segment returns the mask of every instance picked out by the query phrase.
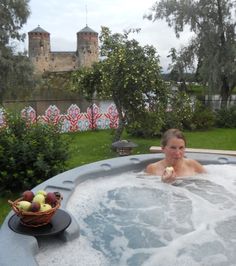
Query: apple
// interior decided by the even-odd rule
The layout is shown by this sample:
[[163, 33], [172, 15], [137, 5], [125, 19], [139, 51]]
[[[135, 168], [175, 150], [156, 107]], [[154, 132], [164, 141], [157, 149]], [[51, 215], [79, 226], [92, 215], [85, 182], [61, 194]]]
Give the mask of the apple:
[[166, 167], [166, 169], [165, 169], [168, 174], [171, 175], [173, 173], [174, 169], [172, 166], [168, 166], [170, 167]]
[[28, 211], [30, 209], [31, 203], [27, 201], [22, 201], [24, 200], [17, 202], [17, 204], [16, 205], [19, 210], [24, 211]]
[[50, 206], [55, 206], [57, 201], [57, 198], [54, 192], [48, 192], [45, 198], [45, 203], [52, 205]]
[[51, 205], [44, 203], [46, 204], [41, 204], [40, 211], [43, 211], [41, 212], [46, 211], [47, 211], [51, 209], [52, 209]]
[[26, 192], [25, 190], [22, 194], [23, 200], [31, 202], [32, 201], [34, 197], [34, 193], [32, 191], [28, 190]]
[[47, 194], [47, 192], [43, 190], [40, 190], [36, 192], [36, 196], [38, 194], [42, 194], [44, 196], [48, 195]]
[[41, 207], [40, 203], [36, 201], [37, 202], [32, 202], [30, 207], [30, 211], [35, 212], [39, 211]]
[[38, 202], [40, 204], [44, 204], [45, 202], [45, 196], [42, 194], [36, 194], [33, 199], [33, 202]]

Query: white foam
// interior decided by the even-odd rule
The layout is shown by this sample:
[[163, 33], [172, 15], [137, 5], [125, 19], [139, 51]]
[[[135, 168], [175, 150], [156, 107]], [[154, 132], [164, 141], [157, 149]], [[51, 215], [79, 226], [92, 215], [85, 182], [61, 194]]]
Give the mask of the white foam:
[[156, 265], [166, 266], [179, 265], [203, 265], [207, 266], [216, 265], [233, 265], [236, 260], [236, 170], [236, 165], [206, 165], [207, 174], [197, 176], [193, 178], [187, 178], [174, 185], [165, 184], [160, 181], [160, 177], [147, 176], [143, 173], [125, 173], [121, 175], [85, 181], [77, 187], [68, 204], [67, 208], [78, 221], [81, 229], [81, 236], [72, 242], [55, 244], [51, 247], [42, 249], [35, 257], [40, 266], [47, 265], [54, 265], [103, 266], [107, 265], [134, 266], [143, 265], [147, 266]]

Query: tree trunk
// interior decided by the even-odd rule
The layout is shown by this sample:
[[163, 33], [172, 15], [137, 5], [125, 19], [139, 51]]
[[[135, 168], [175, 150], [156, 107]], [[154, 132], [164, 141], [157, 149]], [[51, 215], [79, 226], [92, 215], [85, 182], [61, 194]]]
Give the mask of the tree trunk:
[[[227, 48], [226, 47], [226, 41], [225, 36], [223, 19], [222, 10], [222, 2], [221, 0], [217, 0], [218, 13], [219, 23], [219, 28], [220, 44], [219, 63], [220, 66], [224, 66], [224, 61], [223, 59], [226, 53]], [[221, 93], [220, 91], [221, 97], [221, 108], [226, 108], [227, 106], [227, 102], [230, 95], [230, 91], [228, 79], [223, 69], [221, 69], [221, 83], [222, 81], [221, 89]]]
[[221, 108], [225, 108], [227, 107], [227, 103], [230, 96], [230, 90], [228, 81], [226, 76], [224, 74], [222, 77], [221, 95]]
[[117, 109], [119, 118], [118, 128], [116, 129], [115, 134], [113, 140], [113, 142], [118, 141], [120, 140], [125, 127], [125, 120], [122, 109], [121, 105], [119, 100], [113, 99]]

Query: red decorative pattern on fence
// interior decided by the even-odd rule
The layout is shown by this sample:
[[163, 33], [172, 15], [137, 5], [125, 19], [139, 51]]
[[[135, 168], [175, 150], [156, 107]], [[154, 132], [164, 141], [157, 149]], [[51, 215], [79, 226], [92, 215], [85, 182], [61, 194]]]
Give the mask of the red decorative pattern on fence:
[[[62, 114], [56, 105], [50, 105], [43, 115], [37, 117], [36, 111], [30, 106], [24, 108], [21, 112], [21, 116], [27, 119], [30, 123], [34, 123], [39, 122], [47, 124], [52, 123], [56, 125], [61, 124], [61, 132], [68, 132], [85, 131], [95, 129], [101, 129], [118, 128], [118, 113], [115, 105], [111, 104], [107, 109], [107, 112], [103, 113], [100, 112], [100, 108], [95, 104], [93, 104], [87, 108], [87, 113], [81, 113], [79, 108], [76, 104], [72, 104], [68, 109], [66, 114]], [[0, 127], [6, 126], [5, 117], [3, 108], [0, 108]]]

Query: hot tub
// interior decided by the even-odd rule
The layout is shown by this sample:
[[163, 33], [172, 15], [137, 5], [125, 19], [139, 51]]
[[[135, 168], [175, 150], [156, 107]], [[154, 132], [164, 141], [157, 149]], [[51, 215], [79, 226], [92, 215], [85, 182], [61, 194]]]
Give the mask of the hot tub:
[[[95, 183], [100, 178], [111, 178], [120, 174], [134, 172], [138, 174], [144, 170], [147, 164], [163, 158], [162, 154], [149, 154], [145, 155], [141, 155], [121, 157], [113, 159], [101, 161], [76, 168], [58, 175], [35, 187], [34, 191], [41, 189], [48, 191], [58, 191], [62, 193], [64, 197], [61, 208], [67, 211], [72, 216], [72, 222], [68, 228], [59, 234], [52, 237], [34, 237], [13, 232], [8, 226], [8, 222], [14, 212], [10, 212], [2, 225], [0, 232], [0, 266], [18, 265], [40, 265], [35, 258], [42, 250], [52, 248], [59, 241], [63, 246], [63, 242], [74, 243], [78, 238], [81, 230], [81, 239], [86, 237], [86, 233], [83, 227], [79, 228], [80, 225], [85, 226], [73, 213], [73, 207], [68, 207], [68, 202], [74, 197], [74, 193], [78, 187], [89, 180]], [[126, 234], [130, 236], [132, 249], [143, 248], [143, 256], [138, 255], [127, 261], [127, 265], [142, 265], [138, 262], [145, 264], [145, 260], [148, 265], [155, 265], [155, 255], [150, 256], [144, 246], [137, 243], [139, 241], [136, 237], [136, 234], [149, 233], [146, 231], [132, 228], [130, 232], [126, 230]], [[197, 160], [205, 165], [236, 165], [236, 157], [207, 154], [187, 153], [186, 156]], [[153, 239], [153, 249], [158, 248], [163, 250], [162, 254], [163, 258], [168, 257], [166, 246], [167, 241], [172, 247], [172, 251], [186, 253], [186, 248], [178, 249], [173, 246], [178, 243], [174, 241], [172, 233], [171, 235], [167, 226], [163, 235], [164, 239], [151, 236]], [[225, 227], [227, 227], [227, 235], [232, 229], [232, 234], [225, 237], [235, 244], [235, 222], [236, 212], [235, 207], [231, 208], [228, 201], [225, 205], [231, 213], [227, 218], [226, 223], [216, 225], [216, 228], [223, 239]], [[220, 265], [226, 265], [221, 257], [220, 252], [224, 245], [218, 241], [212, 242], [206, 234], [206, 240], [204, 245], [199, 249], [194, 250], [194, 244], [192, 250], [188, 251], [198, 258], [200, 255], [195, 252], [202, 252], [202, 255], [208, 249], [208, 255], [212, 252], [219, 251], [219, 257]], [[178, 226], [175, 232], [178, 235], [183, 229], [184, 233], [182, 237], [184, 242], [188, 243], [187, 236], [194, 231], [194, 226], [189, 219], [187, 227]], [[189, 201], [178, 194], [177, 190], [172, 195], [186, 203], [182, 206], [177, 204], [175, 208], [168, 209], [173, 217], [179, 214], [175, 210], [184, 206], [189, 209]], [[194, 181], [189, 180], [190, 183], [180, 184], [177, 188], [172, 187], [171, 189], [179, 189], [188, 186], [191, 193], [195, 188], [195, 198], [199, 196], [197, 191], [202, 184], [198, 187], [193, 187], [198, 184]], [[101, 248], [99, 251], [99, 244], [92, 243], [91, 247], [97, 249], [99, 254], [103, 255], [107, 252]], [[212, 230], [212, 223], [209, 223], [209, 228], [205, 228], [206, 224], [199, 228], [199, 235], [202, 229], [205, 233]], [[94, 224], [93, 222], [95, 216], [91, 216], [87, 224], [93, 229]], [[163, 197], [168, 200], [168, 185], [161, 183], [165, 188], [166, 193]], [[159, 196], [162, 190], [153, 190], [154, 199]], [[132, 191], [134, 199], [138, 198], [137, 191]], [[120, 263], [118, 260], [114, 260], [113, 265]], [[125, 189], [121, 190], [122, 193], [126, 193], [125, 198], [127, 193]], [[158, 222], [153, 224], [154, 227], [158, 227]], [[163, 225], [159, 228], [165, 228], [165, 224]], [[140, 176], [141, 184], [143, 176]], [[209, 248], [210, 241], [213, 244]], [[182, 256], [179, 253], [174, 256]], [[216, 205], [218, 199], [214, 200]], [[206, 187], [210, 183], [205, 183]], [[180, 221], [182, 217], [177, 217]], [[102, 233], [98, 233], [101, 238]], [[159, 254], [159, 260], [162, 260]], [[150, 194], [142, 194], [145, 196]], [[110, 232], [112, 235], [112, 227]], [[236, 247], [232, 248], [236, 251]], [[185, 261], [180, 262], [185, 264]], [[231, 250], [226, 252], [233, 252]], [[142, 201], [137, 203], [141, 204]]]

